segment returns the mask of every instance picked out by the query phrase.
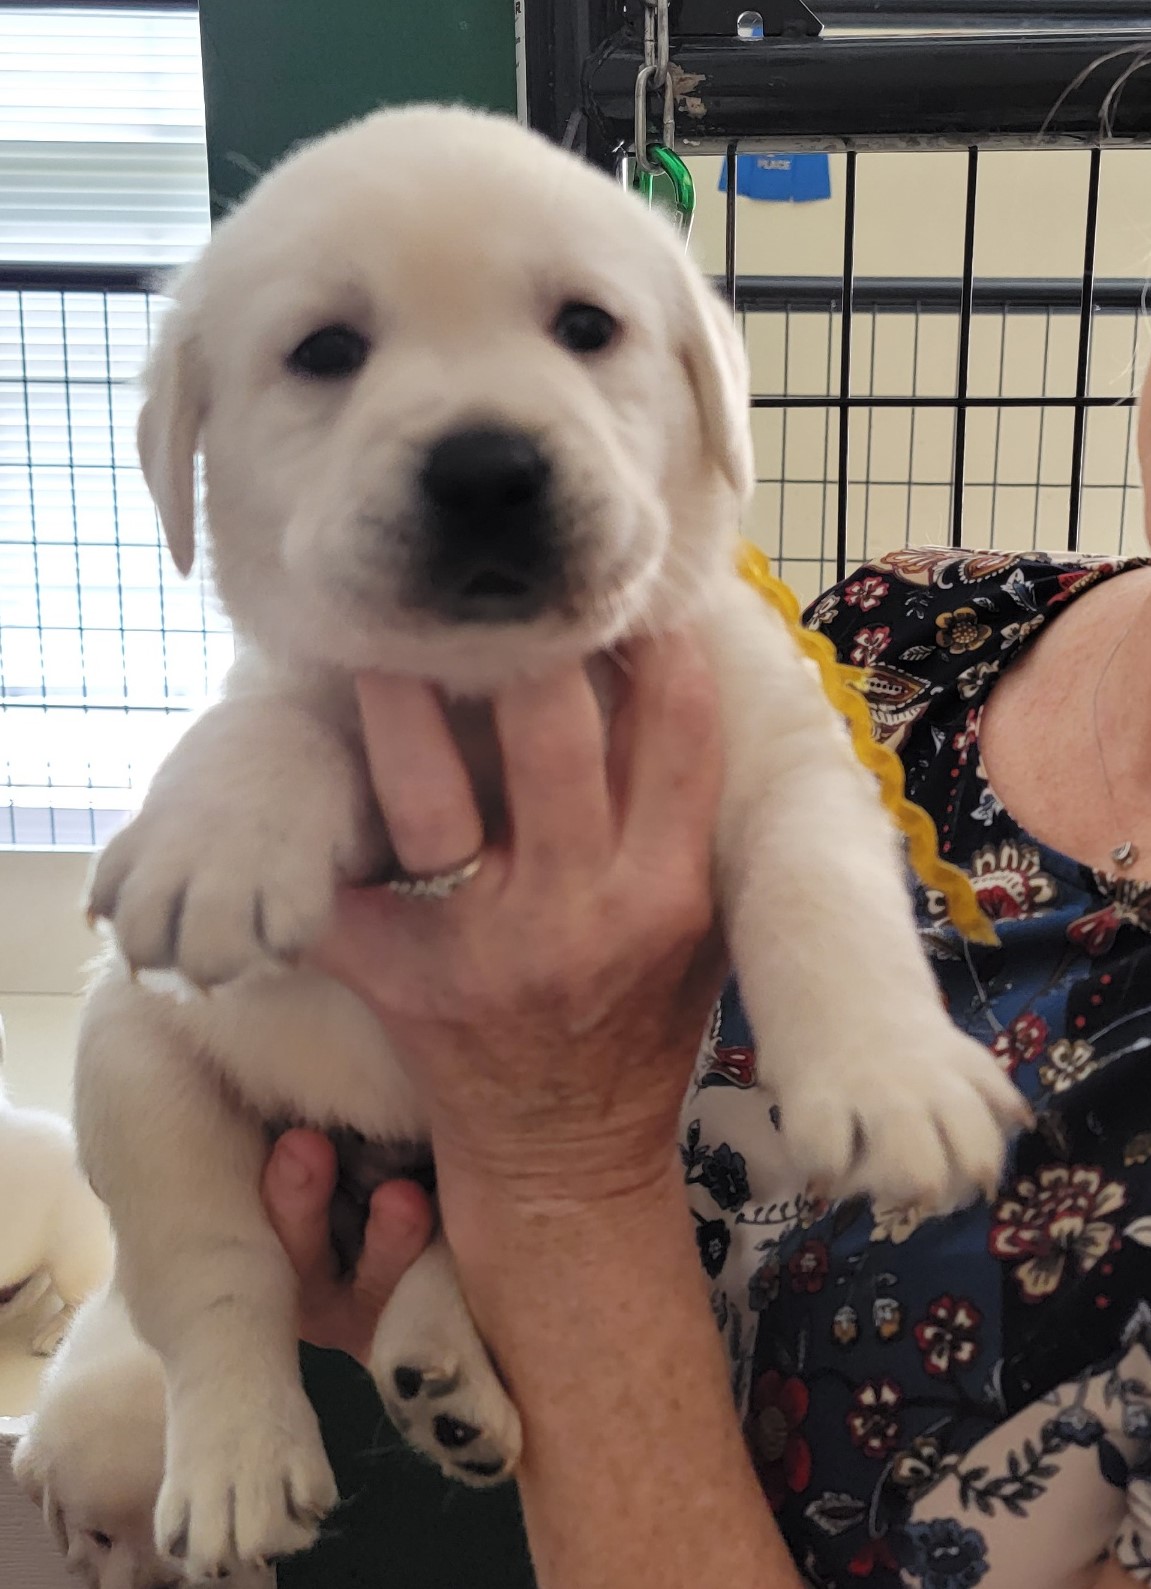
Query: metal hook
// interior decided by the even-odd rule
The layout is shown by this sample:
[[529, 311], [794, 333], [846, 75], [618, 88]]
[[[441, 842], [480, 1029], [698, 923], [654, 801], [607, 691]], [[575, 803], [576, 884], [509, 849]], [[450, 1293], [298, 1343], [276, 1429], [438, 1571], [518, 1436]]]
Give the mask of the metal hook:
[[637, 159], [633, 185], [639, 195], [650, 204], [656, 202], [656, 177], [661, 174], [667, 177], [671, 190], [671, 211], [685, 241], [689, 238], [695, 207], [695, 189], [691, 174], [685, 163], [674, 151], [659, 143], [653, 143], [648, 146], [646, 153], [649, 164], [645, 165]]

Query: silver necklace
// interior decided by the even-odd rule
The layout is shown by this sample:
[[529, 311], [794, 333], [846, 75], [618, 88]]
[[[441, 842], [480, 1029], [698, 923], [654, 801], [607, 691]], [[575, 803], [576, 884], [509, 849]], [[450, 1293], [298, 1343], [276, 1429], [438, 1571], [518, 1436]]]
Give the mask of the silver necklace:
[[[1092, 698], [1092, 725], [1100, 771], [1108, 796], [1113, 831], [1119, 831], [1118, 808], [1106, 761], [1099, 724], [1099, 696], [1109, 671], [1119, 652], [1131, 633], [1143, 610], [1143, 603], [1114, 644], [1098, 676]], [[1109, 851], [1111, 858], [1120, 870], [1127, 870], [1140, 859], [1140, 849], [1132, 839], [1124, 839]]]

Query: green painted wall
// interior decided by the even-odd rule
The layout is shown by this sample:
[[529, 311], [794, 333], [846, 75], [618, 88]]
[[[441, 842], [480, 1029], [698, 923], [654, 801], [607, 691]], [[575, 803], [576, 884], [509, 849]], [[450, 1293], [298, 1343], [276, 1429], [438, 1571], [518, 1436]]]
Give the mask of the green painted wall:
[[[514, 112], [516, 104], [512, 0], [200, 0], [210, 180], [215, 213], [240, 199], [255, 178], [295, 143], [385, 104], [423, 99], [454, 100]], [[533, 1589], [514, 1485], [479, 1493], [451, 1484], [401, 1446], [366, 1375], [341, 1354], [302, 1349], [305, 1382], [318, 1411], [344, 1502], [313, 1552], [280, 1565], [279, 1589]]]
[[206, 99], [209, 173], [215, 212], [239, 199], [254, 179], [292, 145], [382, 105], [423, 99], [454, 100], [514, 112], [516, 105], [513, 20], [513, 0], [200, 0]]

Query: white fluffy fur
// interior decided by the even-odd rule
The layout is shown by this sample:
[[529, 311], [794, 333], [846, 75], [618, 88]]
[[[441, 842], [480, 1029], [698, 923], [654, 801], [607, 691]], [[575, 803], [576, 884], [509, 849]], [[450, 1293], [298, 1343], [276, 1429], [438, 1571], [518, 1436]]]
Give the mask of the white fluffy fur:
[[[16, 1107], [7, 1099], [0, 1080], [0, 1291], [25, 1282], [10, 1301], [0, 1304], [0, 1325], [27, 1318], [32, 1351], [48, 1356], [59, 1343], [75, 1308], [109, 1276], [112, 1262], [111, 1239], [106, 1212], [78, 1168], [73, 1133], [64, 1119], [48, 1112]], [[0, 1057], [3, 1052], [3, 1029], [0, 1025]]]
[[[178, 564], [193, 560], [193, 453], [204, 455], [209, 543], [220, 590], [245, 648], [223, 700], [193, 727], [160, 771], [138, 818], [108, 846], [94, 879], [93, 907], [112, 922], [119, 949], [87, 1005], [77, 1079], [77, 1124], [85, 1163], [111, 1211], [119, 1243], [118, 1279], [138, 1329], [164, 1360], [169, 1420], [156, 1537], [196, 1574], [305, 1547], [335, 1495], [315, 1418], [297, 1379], [294, 1277], [261, 1209], [262, 1115], [353, 1126], [372, 1139], [421, 1135], [421, 1111], [376, 1022], [348, 991], [285, 963], [323, 929], [338, 880], [364, 877], [381, 859], [350, 691], [350, 670], [367, 667], [423, 675], [456, 695], [481, 695], [512, 674], [600, 653], [624, 635], [699, 619], [714, 649], [725, 726], [726, 786], [716, 844], [723, 914], [768, 1086], [781, 1105], [792, 1173], [842, 1193], [865, 1187], [888, 1200], [943, 1204], [995, 1181], [1016, 1097], [987, 1054], [948, 1022], [917, 940], [895, 841], [873, 787], [780, 622], [732, 571], [740, 513], [752, 484], [745, 359], [729, 320], [665, 223], [608, 180], [500, 118], [417, 108], [378, 115], [303, 150], [264, 181], [182, 279], [151, 368], [140, 430], [142, 461]], [[400, 597], [405, 560], [420, 533], [414, 477], [427, 447], [451, 429], [478, 423], [527, 428], [549, 454], [582, 594], [566, 609], [517, 626], [453, 626], [409, 610]], [[388, 1407], [417, 1447], [465, 1480], [503, 1476], [518, 1457], [519, 1426], [459, 1296], [448, 1251], [436, 1242], [402, 1282], [381, 1321], [372, 1367]], [[348, 320], [373, 340], [368, 363], [348, 382], [305, 383], [285, 370], [285, 355], [312, 330]], [[568, 299], [602, 304], [625, 327], [617, 346], [581, 362], [549, 335], [558, 306]], [[480, 1431], [461, 1451], [436, 1441], [439, 1414]], [[411, 1365], [425, 1374], [420, 1394], [404, 1401], [393, 1372]]]
[[[114, 1291], [101, 1290], [81, 1307], [61, 1349], [46, 1372], [33, 1425], [16, 1446], [12, 1466], [19, 1484], [42, 1511], [71, 1569], [89, 1589], [158, 1589], [187, 1582], [173, 1563], [160, 1560], [153, 1547], [153, 1511], [163, 1472], [164, 1382], [160, 1360], [134, 1333], [123, 1301]], [[231, 1589], [274, 1589], [272, 1573], [253, 1570], [230, 1580]]]

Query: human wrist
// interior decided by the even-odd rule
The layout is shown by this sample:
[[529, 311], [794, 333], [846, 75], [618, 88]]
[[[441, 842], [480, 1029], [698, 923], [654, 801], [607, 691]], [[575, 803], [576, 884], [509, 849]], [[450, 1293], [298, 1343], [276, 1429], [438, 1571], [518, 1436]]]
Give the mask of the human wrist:
[[558, 1196], [525, 1200], [520, 1192], [449, 1180], [443, 1209], [445, 1234], [454, 1254], [463, 1292], [479, 1327], [517, 1398], [527, 1396], [540, 1416], [539, 1396], [550, 1402], [557, 1385], [571, 1375], [579, 1382], [585, 1369], [572, 1362], [573, 1341], [578, 1337], [584, 1355], [615, 1356], [623, 1339], [633, 1339], [650, 1309], [665, 1306], [672, 1297], [681, 1319], [695, 1318], [698, 1355], [717, 1341], [682, 1176], [678, 1165], [644, 1184], [587, 1199]]
[[564, 1179], [563, 1175], [503, 1178], [449, 1161], [438, 1169], [439, 1197], [445, 1232], [468, 1290], [480, 1292], [498, 1310], [504, 1298], [521, 1297], [525, 1276], [536, 1286], [545, 1278], [552, 1289], [579, 1288], [589, 1272], [617, 1263], [634, 1270], [638, 1254], [664, 1263], [686, 1257], [695, 1264], [682, 1171], [671, 1151], [658, 1159], [620, 1167], [609, 1176]]
[[[439, 1099], [427, 1099], [431, 1138], [441, 1186], [459, 1187], [461, 1208], [480, 1203], [511, 1218], [598, 1217], [600, 1211], [624, 1201], [644, 1205], [683, 1183], [677, 1153], [681, 1089], [653, 1109], [652, 1088], [646, 1096], [618, 1101], [608, 1110], [593, 1097], [557, 1101], [553, 1095], [531, 1104], [515, 1099], [498, 1111], [482, 1110], [482, 1119], [453, 1103], [446, 1108]], [[653, 1073], [660, 1066], [658, 1057], [649, 1062]]]

